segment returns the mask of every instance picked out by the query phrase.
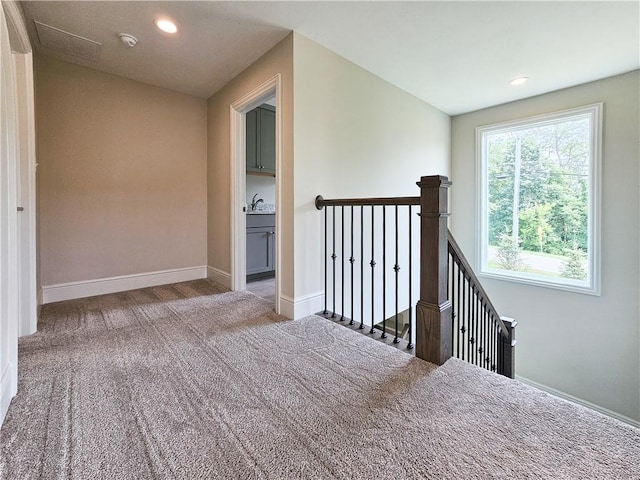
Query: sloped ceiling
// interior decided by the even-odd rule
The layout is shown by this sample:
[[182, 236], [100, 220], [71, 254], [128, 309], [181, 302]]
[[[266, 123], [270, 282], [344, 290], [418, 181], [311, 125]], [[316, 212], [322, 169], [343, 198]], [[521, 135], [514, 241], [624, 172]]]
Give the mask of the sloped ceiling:
[[[454, 115], [599, 79], [640, 68], [640, 2], [535, 2], [513, 1], [491, 2], [209, 2], [105, 1], [37, 2], [27, 1], [22, 3], [33, 44], [38, 52], [136, 80], [205, 98], [213, 94], [287, 35], [294, 30], [449, 114]], [[34, 20], [101, 43], [100, 61], [91, 62], [41, 46], [34, 28]], [[169, 16], [178, 23], [181, 31], [174, 37], [160, 33], [152, 22], [159, 16]], [[140, 42], [133, 48], [126, 47], [117, 37], [122, 31], [134, 35]], [[509, 79], [527, 75], [531, 80], [520, 88], [509, 85]]]

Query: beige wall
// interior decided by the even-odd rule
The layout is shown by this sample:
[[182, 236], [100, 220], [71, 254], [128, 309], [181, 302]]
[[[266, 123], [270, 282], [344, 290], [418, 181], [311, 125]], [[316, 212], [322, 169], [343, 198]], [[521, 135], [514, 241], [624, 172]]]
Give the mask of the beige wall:
[[314, 208], [315, 195], [321, 194], [326, 198], [420, 195], [416, 183], [423, 175], [441, 174], [450, 175], [450, 120], [449, 116], [301, 35], [295, 34], [294, 50], [295, 100], [294, 110], [295, 200], [295, 299], [318, 295], [323, 290], [323, 215]]
[[47, 58], [36, 57], [36, 104], [41, 280], [42, 286], [116, 276], [206, 265], [206, 101], [193, 97]]
[[513, 103], [455, 117], [452, 121], [452, 230], [470, 260], [474, 260], [476, 232], [476, 192], [474, 134], [475, 127], [604, 101], [602, 200], [602, 295], [598, 297], [484, 278], [483, 283], [500, 313], [518, 319], [517, 375], [640, 422], [639, 241], [639, 184], [640, 78], [638, 71]]
[[[282, 260], [282, 295], [289, 301], [283, 307], [284, 314], [297, 317], [314, 311], [290, 305], [320, 294], [323, 280], [320, 243], [322, 215], [312, 206], [315, 195], [322, 192], [325, 196], [418, 194], [415, 183], [422, 174], [449, 173], [450, 117], [298, 34], [293, 33], [208, 101], [208, 265], [229, 274], [231, 266], [230, 169], [230, 105], [277, 73], [282, 73], [282, 141], [283, 171], [278, 173], [282, 178]], [[354, 181], [354, 171], [362, 181]]]
[[291, 34], [208, 100], [208, 265], [230, 275], [231, 265], [231, 224], [230, 105], [280, 72], [282, 81], [282, 171], [277, 172], [283, 184], [281, 211], [282, 232], [278, 232], [282, 246], [282, 268], [280, 272], [282, 294], [289, 296], [293, 294], [293, 270], [292, 255], [293, 227], [292, 189], [293, 178], [293, 37]]

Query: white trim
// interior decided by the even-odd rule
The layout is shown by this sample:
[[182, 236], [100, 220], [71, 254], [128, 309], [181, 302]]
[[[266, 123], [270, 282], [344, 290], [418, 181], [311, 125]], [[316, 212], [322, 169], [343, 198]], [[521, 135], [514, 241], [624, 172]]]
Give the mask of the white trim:
[[592, 403], [574, 396], [539, 383], [538, 383], [527, 378], [516, 375], [516, 380], [550, 394], [568, 401], [585, 407], [621, 421], [630, 425], [640, 428], [640, 422], [631, 418]]
[[33, 334], [37, 329], [38, 307], [37, 288], [36, 215], [36, 167], [35, 140], [35, 118], [33, 64], [32, 52], [26, 54], [14, 54], [16, 69], [20, 73], [20, 77], [23, 81], [17, 86], [18, 102], [18, 126], [20, 143], [19, 150], [19, 204], [25, 209], [18, 215], [19, 225], [19, 269], [20, 279], [19, 290], [20, 313], [19, 336]]
[[17, 392], [18, 339], [19, 313], [18, 226], [17, 210], [18, 158], [18, 129], [16, 75], [14, 57], [10, 49], [7, 22], [5, 18], [4, 9], [0, 9], [0, 133], [0, 207], [0, 367], [3, 383], [0, 400], [0, 416], [4, 417], [9, 399]]
[[199, 279], [207, 278], [207, 266], [202, 266], [183, 268], [136, 274], [97, 279], [46, 286], [42, 286], [43, 298], [43, 303], [49, 303], [125, 291], [130, 290]]
[[277, 314], [282, 310], [280, 305], [282, 244], [281, 240], [282, 224], [282, 112], [282, 86], [281, 74], [278, 73], [230, 105], [230, 131], [231, 213], [231, 270], [230, 288], [235, 291], [246, 290], [246, 215], [242, 207], [246, 205], [246, 161], [245, 142], [246, 134], [245, 113], [256, 107], [275, 94], [276, 114], [276, 150], [275, 154], [276, 168], [276, 205], [275, 268], [276, 272], [275, 291], [276, 301], [275, 310]]
[[575, 285], [571, 283], [571, 279], [566, 279], [566, 283], [553, 282], [546, 279], [546, 277], [534, 275], [529, 275], [525, 272], [510, 272], [505, 270], [489, 269], [481, 271], [479, 266], [477, 276], [481, 278], [486, 278], [522, 284], [530, 285], [583, 294], [596, 296], [600, 296], [600, 291], [592, 290], [577, 283]]
[[9, 407], [12, 397], [16, 395], [17, 389], [16, 369], [14, 363], [8, 363], [5, 368], [0, 378], [0, 426], [2, 426], [3, 421]]
[[18, 1], [10, 0], [3, 0], [2, 4], [6, 17], [7, 23], [12, 41], [11, 46], [13, 52], [23, 54], [29, 53], [32, 49], [22, 9]]
[[214, 267], [208, 266], [207, 269], [207, 277], [217, 283], [231, 290], [231, 274], [223, 271]]
[[280, 296], [282, 306], [280, 314], [288, 318], [296, 320], [315, 314], [322, 310], [324, 302], [324, 292], [319, 292], [307, 295], [294, 299], [285, 295]]
[[[602, 189], [602, 148], [603, 102], [575, 108], [504, 122], [476, 127], [475, 132], [476, 179], [476, 230], [477, 234], [475, 267], [479, 276], [590, 295], [599, 296], [601, 292], [601, 229], [600, 225]], [[588, 214], [588, 259], [590, 276], [588, 281], [565, 279], [559, 279], [523, 272], [513, 272], [485, 267], [486, 263], [488, 232], [486, 202], [488, 195], [488, 183], [487, 166], [483, 160], [486, 147], [483, 136], [487, 132], [503, 132], [521, 129], [534, 125], [542, 125], [555, 123], [559, 120], [579, 115], [589, 115], [591, 122], [591, 154]]]
[[246, 213], [242, 210], [246, 210], [246, 131], [245, 114], [236, 110], [233, 103], [230, 107], [230, 145], [231, 151], [230, 164], [231, 178], [230, 183], [231, 189], [231, 291], [246, 290]]

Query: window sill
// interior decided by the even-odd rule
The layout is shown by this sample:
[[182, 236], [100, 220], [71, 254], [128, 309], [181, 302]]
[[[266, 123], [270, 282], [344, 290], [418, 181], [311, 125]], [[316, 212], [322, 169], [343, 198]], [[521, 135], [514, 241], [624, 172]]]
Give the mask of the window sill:
[[533, 286], [547, 288], [588, 295], [597, 296], [601, 295], [599, 286], [585, 282], [575, 281], [575, 284], [569, 280], [565, 282], [554, 282], [540, 276], [523, 274], [521, 271], [513, 274], [503, 270], [483, 269], [478, 269], [478, 276], [480, 277]]

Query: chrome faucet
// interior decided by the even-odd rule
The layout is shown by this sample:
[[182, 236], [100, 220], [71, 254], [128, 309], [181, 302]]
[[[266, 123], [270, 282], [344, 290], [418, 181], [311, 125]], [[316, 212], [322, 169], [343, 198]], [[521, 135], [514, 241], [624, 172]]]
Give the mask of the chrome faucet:
[[261, 198], [256, 200], [256, 198], [258, 194], [257, 193], [253, 196], [252, 201], [250, 207], [251, 207], [251, 211], [255, 211], [255, 210], [260, 202], [264, 203], [264, 200], [262, 199]]

